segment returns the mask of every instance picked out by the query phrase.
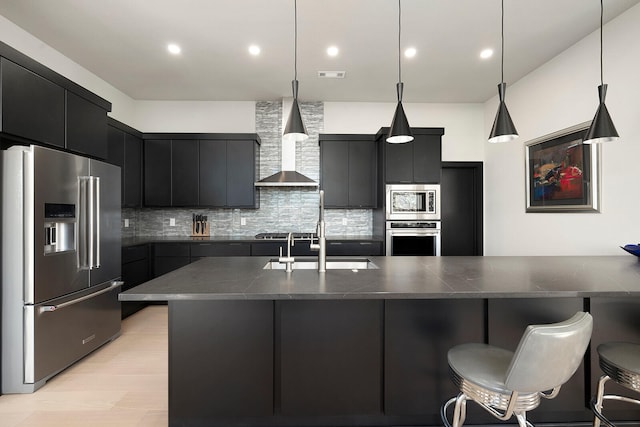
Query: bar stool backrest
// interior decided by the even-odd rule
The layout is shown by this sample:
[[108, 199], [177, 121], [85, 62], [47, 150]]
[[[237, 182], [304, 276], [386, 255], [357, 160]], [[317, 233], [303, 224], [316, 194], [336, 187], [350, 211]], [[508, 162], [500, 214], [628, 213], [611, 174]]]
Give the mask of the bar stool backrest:
[[592, 333], [592, 318], [590, 314], [583, 312], [578, 312], [568, 320], [556, 323], [543, 325], [529, 325], [526, 329], [515, 352], [506, 374], [505, 384], [508, 389], [519, 392], [541, 392], [550, 390], [563, 384], [574, 374], [582, 361]]

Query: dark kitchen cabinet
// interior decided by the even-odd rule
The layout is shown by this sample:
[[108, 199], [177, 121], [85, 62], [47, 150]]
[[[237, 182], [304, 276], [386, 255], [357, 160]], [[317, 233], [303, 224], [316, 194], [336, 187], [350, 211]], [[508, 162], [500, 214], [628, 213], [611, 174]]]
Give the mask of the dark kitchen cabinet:
[[257, 134], [157, 134], [143, 134], [145, 141], [144, 170], [145, 206], [190, 206], [232, 208], [256, 208], [257, 204], [255, 184], [259, 162], [259, 148], [260, 140]]
[[[147, 281], [151, 278], [149, 272], [149, 257], [148, 255], [149, 247], [146, 243], [141, 245], [131, 246], [122, 248], [122, 279], [124, 283], [120, 291], [125, 291]], [[146, 303], [135, 301], [125, 301], [121, 303], [122, 313], [122, 319], [145, 307]]]
[[184, 140], [145, 140], [144, 168], [145, 172], [144, 189], [145, 187], [144, 198], [146, 206], [198, 206], [198, 171], [197, 167], [198, 157], [198, 140]]
[[172, 416], [168, 425], [193, 426], [276, 425], [261, 423], [264, 418], [273, 415], [275, 371], [274, 358], [274, 348], [277, 342], [274, 335], [274, 318], [273, 301], [183, 301], [175, 300], [169, 302], [169, 358], [171, 366], [169, 370], [169, 412]]
[[217, 140], [208, 139], [199, 141], [200, 152], [199, 159], [199, 206], [237, 208], [256, 208], [256, 192], [255, 188], [257, 156], [258, 147], [255, 140]]
[[250, 256], [251, 252], [251, 244], [247, 242], [203, 242], [199, 243], [191, 243], [191, 262], [199, 259], [205, 257], [232, 256]]
[[108, 158], [107, 127], [107, 111], [100, 106], [93, 103], [67, 90], [66, 95], [66, 127], [67, 131], [66, 142], [66, 148], [72, 151], [82, 154], [104, 159]]
[[327, 243], [327, 255], [334, 256], [380, 256], [384, 255], [381, 241], [351, 241], [329, 240]]
[[200, 149], [199, 166], [199, 180], [200, 184], [199, 191], [199, 199], [203, 206], [222, 206], [226, 205], [227, 197], [227, 141], [223, 140], [203, 140], [199, 142]]
[[[457, 395], [458, 391], [447, 373], [447, 351], [453, 346], [467, 342], [484, 342], [485, 329], [483, 320], [486, 316], [485, 301], [470, 299], [448, 299], [430, 300], [385, 300], [384, 379], [385, 414], [392, 416], [416, 416], [431, 417], [431, 419], [421, 419], [420, 425], [441, 425], [440, 419], [437, 415], [442, 404], [451, 397]], [[469, 419], [479, 422], [491, 423], [492, 416], [481, 414], [482, 410], [476, 405], [468, 405]]]
[[0, 58], [0, 64], [1, 86], [0, 91], [2, 99], [2, 114], [1, 127], [2, 132], [45, 144], [65, 148], [65, 89], [45, 78], [5, 58]]
[[198, 168], [193, 166], [198, 162], [198, 140], [172, 140], [171, 145], [171, 206], [198, 206]]
[[283, 416], [361, 416], [382, 414], [382, 390], [384, 302], [380, 300], [350, 300], [304, 301], [275, 301], [277, 341], [280, 347], [276, 354], [276, 365], [279, 369], [280, 410]]
[[108, 148], [107, 161], [121, 167], [121, 171], [122, 177], [121, 181], [122, 185], [121, 194], [123, 207], [140, 207], [142, 203], [142, 143], [141, 133], [121, 123], [110, 118], [108, 119], [107, 134]]
[[413, 128], [414, 141], [402, 144], [389, 144], [385, 140], [389, 128], [382, 128], [375, 137], [381, 143], [384, 159], [384, 182], [389, 184], [394, 183], [400, 183], [404, 184], [411, 183], [438, 184], [441, 180], [441, 139], [444, 132], [444, 128]]
[[190, 243], [171, 243], [157, 243], [153, 245], [154, 253], [153, 277], [157, 277], [184, 266], [190, 263]]
[[165, 207], [171, 206], [171, 140], [144, 140], [144, 206]]
[[[272, 241], [251, 242], [251, 256], [271, 256], [275, 257], [282, 255], [286, 256], [287, 252], [287, 240], [270, 240]], [[296, 240], [294, 245], [290, 249], [291, 256], [317, 256], [318, 252], [310, 249], [310, 240]]]
[[377, 145], [372, 135], [325, 134], [321, 134], [319, 138], [320, 150], [320, 184], [325, 193], [325, 207], [330, 208], [373, 208], [377, 206]]

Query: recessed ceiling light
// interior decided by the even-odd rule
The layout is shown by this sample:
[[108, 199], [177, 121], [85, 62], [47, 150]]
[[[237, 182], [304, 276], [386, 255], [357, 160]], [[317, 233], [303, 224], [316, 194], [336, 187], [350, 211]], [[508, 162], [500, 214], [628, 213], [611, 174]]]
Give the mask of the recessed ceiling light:
[[248, 49], [250, 54], [254, 56], [256, 56], [260, 54], [261, 50], [259, 46], [255, 45], [251, 45]]
[[493, 56], [493, 49], [485, 49], [481, 51], [480, 56], [483, 59], [487, 59]]
[[168, 44], [167, 48], [170, 53], [176, 55], [181, 53], [181, 50], [180, 46], [174, 43], [169, 43], [171, 44]]
[[407, 48], [404, 53], [406, 58], [412, 58], [416, 56], [417, 52], [416, 48], [412, 47], [408, 48]]
[[339, 51], [338, 47], [334, 46], [331, 46], [327, 48], [327, 54], [332, 57], [334, 57], [338, 55]]

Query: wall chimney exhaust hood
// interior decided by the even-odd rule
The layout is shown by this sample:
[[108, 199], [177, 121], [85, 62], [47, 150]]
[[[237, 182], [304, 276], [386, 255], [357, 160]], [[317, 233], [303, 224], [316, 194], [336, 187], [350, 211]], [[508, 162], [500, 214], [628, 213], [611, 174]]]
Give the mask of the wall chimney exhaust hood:
[[[255, 183], [255, 187], [318, 187], [318, 183], [295, 170], [296, 162], [296, 142], [283, 137], [281, 149], [281, 171], [260, 180]], [[287, 100], [283, 100], [283, 107], [282, 112], [287, 111], [291, 108], [292, 100], [288, 100], [288, 108], [286, 104]], [[283, 115], [286, 121], [286, 114]]]

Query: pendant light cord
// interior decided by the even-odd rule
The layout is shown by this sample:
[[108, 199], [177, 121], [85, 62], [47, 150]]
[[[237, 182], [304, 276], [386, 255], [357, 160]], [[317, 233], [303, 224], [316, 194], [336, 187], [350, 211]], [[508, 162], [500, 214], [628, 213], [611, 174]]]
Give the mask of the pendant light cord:
[[504, 83], [504, 0], [502, 0], [501, 3], [501, 83]]
[[400, 83], [402, 82], [401, 75], [401, 0], [398, 0], [398, 82]]
[[294, 0], [294, 80], [297, 80], [297, 0]]
[[603, 0], [600, 0], [601, 11], [600, 12], [600, 65], [601, 85], [605, 84], [603, 82]]

